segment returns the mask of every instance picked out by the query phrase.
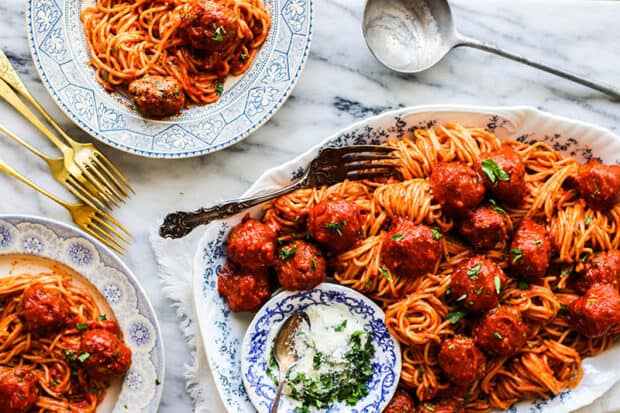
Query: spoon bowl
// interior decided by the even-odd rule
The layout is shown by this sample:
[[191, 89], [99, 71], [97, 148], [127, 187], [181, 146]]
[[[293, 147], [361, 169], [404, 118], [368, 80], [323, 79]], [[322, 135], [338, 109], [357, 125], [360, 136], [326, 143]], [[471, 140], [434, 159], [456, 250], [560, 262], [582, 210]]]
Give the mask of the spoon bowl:
[[271, 409], [271, 413], [277, 413], [277, 411], [286, 376], [291, 367], [295, 365], [299, 359], [301, 355], [296, 352], [296, 341], [299, 335], [299, 331], [305, 326], [310, 327], [310, 321], [308, 315], [303, 311], [299, 311], [292, 314], [281, 326], [275, 338], [272, 353], [279, 369], [279, 379], [278, 386]]
[[620, 100], [620, 90], [545, 64], [540, 63], [480, 41], [459, 34], [454, 25], [448, 0], [367, 0], [364, 12], [362, 29], [368, 47], [377, 60], [387, 67], [397, 72], [409, 74], [421, 72], [435, 65], [454, 47], [467, 46], [493, 53], [556, 75], [607, 94], [616, 100]]

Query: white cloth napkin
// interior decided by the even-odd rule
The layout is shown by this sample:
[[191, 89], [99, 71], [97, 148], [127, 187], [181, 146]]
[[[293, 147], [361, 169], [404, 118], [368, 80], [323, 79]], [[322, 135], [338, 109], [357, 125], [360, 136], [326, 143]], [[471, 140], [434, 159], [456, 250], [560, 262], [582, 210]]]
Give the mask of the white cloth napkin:
[[211, 372], [202, 343], [195, 312], [193, 301], [192, 278], [192, 266], [194, 253], [202, 232], [198, 230], [179, 240], [166, 240], [159, 237], [156, 227], [150, 232], [150, 241], [158, 264], [159, 274], [163, 292], [171, 301], [180, 320], [180, 326], [192, 356], [192, 363], [185, 368], [186, 389], [194, 404], [194, 412], [201, 413], [222, 413], [227, 411], [219, 397]]
[[[194, 412], [201, 413], [222, 413], [226, 411], [218, 395], [202, 343], [193, 303], [192, 280], [192, 269], [193, 257], [201, 235], [201, 230], [195, 231], [185, 238], [178, 240], [163, 240], [157, 233], [157, 229], [152, 229], [150, 237], [152, 246], [159, 268], [159, 275], [164, 294], [170, 299], [181, 322], [181, 329], [192, 354], [192, 364], [187, 366], [185, 372], [186, 388], [194, 404]], [[620, 413], [620, 382], [592, 404], [576, 411], [576, 413]], [[611, 368], [620, 368], [619, 365]]]

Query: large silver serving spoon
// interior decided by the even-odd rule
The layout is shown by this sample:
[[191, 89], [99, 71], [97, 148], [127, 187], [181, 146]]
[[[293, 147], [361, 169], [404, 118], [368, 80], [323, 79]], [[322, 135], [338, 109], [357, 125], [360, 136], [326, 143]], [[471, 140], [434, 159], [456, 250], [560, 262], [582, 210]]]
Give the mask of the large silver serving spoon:
[[270, 411], [272, 413], [277, 413], [280, 399], [283, 389], [286, 376], [291, 367], [296, 364], [300, 357], [296, 350], [296, 341], [299, 336], [299, 331], [305, 322], [309, 328], [310, 322], [307, 314], [301, 310], [291, 315], [282, 325], [276, 336], [272, 353], [279, 367], [279, 376], [278, 387]]
[[416, 73], [428, 69], [440, 61], [451, 49], [461, 46], [468, 46], [496, 54], [554, 74], [602, 92], [620, 101], [620, 90], [587, 79], [579, 76], [526, 58], [500, 49], [495, 46], [461, 35], [455, 28], [450, 7], [447, 0], [367, 0], [363, 20], [363, 33], [369, 49], [380, 62], [392, 70], [402, 73]]

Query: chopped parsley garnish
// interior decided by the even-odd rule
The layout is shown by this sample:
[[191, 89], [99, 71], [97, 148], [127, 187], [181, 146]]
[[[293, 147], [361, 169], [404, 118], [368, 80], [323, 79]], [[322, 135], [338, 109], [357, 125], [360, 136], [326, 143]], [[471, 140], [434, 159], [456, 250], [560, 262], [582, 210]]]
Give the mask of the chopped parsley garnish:
[[52, 378], [51, 383], [52, 386], [56, 386], [58, 383], [56, 379]]
[[389, 272], [385, 267], [381, 267], [380, 270], [381, 274], [390, 282], [392, 282], [392, 280], [391, 276]]
[[496, 293], [499, 295], [501, 291], [501, 281], [500, 277], [496, 275], [494, 278], [494, 284]]
[[366, 289], [369, 289], [370, 288], [372, 284], [371, 280], [366, 280], [365, 284], [364, 284]]
[[522, 252], [520, 248], [513, 248], [510, 252], [514, 254], [513, 260], [512, 258], [512, 263], [516, 263], [517, 261], [523, 257]]
[[482, 295], [481, 294], [483, 290], [483, 287], [480, 287], [479, 289], [474, 292], [478, 295]]
[[[352, 406], [368, 394], [367, 384], [373, 373], [372, 360], [376, 350], [364, 330], [359, 330], [350, 335], [349, 346], [343, 357], [344, 361], [342, 368], [338, 373], [329, 370], [324, 372], [317, 368], [318, 374], [313, 377], [300, 372], [290, 375], [286, 378], [289, 389], [288, 396], [301, 402], [301, 410], [295, 410], [301, 412], [308, 412], [310, 408], [324, 409], [335, 402], [340, 401]], [[319, 367], [324, 364], [331, 365], [334, 361], [330, 355], [317, 353], [313, 358], [313, 366]]]
[[585, 221], [586, 225], [590, 225], [592, 221], [591, 222], [591, 217], [589, 213], [588, 212], [585, 216]]
[[435, 410], [435, 408], [433, 406], [429, 405], [428, 404], [425, 408], [426, 410], [430, 412], [434, 412]]
[[468, 392], [463, 396], [464, 400], [467, 400], [471, 398], [472, 397], [472, 393], [470, 392]]
[[467, 298], [467, 294], [465, 294], [461, 295], [460, 297], [458, 297], [456, 301], [459, 302], [465, 300]]
[[451, 288], [447, 288], [445, 294], [447, 296], [451, 295]]
[[479, 277], [477, 277], [481, 269], [482, 265], [483, 264], [479, 263], [474, 266], [467, 271], [467, 275], [473, 280], [475, 280]]
[[401, 234], [396, 234], [391, 237], [391, 240], [396, 241], [400, 241], [405, 237]]
[[589, 302], [597, 302], [597, 299], [593, 298], [591, 298], [586, 300]]
[[219, 42], [223, 41], [223, 34], [227, 33], [226, 32], [224, 28], [221, 25], [216, 28], [215, 33], [213, 37], [213, 40]]
[[90, 353], [86, 352], [84, 352], [78, 356], [78, 360], [83, 363], [84, 362], [90, 357]]
[[498, 180], [509, 181], [510, 179], [509, 175], [492, 159], [490, 158], [485, 160], [481, 164], [482, 170], [491, 182], [496, 185]]
[[84, 330], [88, 328], [88, 324], [84, 323], [80, 323], [76, 324], [76, 329], [80, 331]]
[[100, 314], [102, 315], [99, 315], [97, 319], [99, 320], [97, 321], [105, 321], [107, 320], [107, 316], [104, 314]]
[[495, 200], [491, 198], [489, 201], [492, 206], [491, 205], [491, 209], [497, 212], [507, 215], [507, 211], [498, 205], [497, 204]]
[[493, 334], [497, 339], [502, 340], [503, 338], [503, 337], [500, 333], [496, 332], [493, 333]]
[[568, 312], [568, 306], [565, 304], [561, 304], [559, 309], [558, 312], [560, 314], [567, 314]]
[[344, 221], [330, 223], [326, 223], [325, 225], [325, 228], [330, 230], [335, 231], [341, 236], [342, 236], [342, 232], [341, 230], [344, 225], [345, 227], [346, 221], [342, 220]]
[[280, 259], [284, 261], [290, 258], [294, 257], [297, 251], [297, 247], [288, 248], [284, 247], [280, 250]]
[[245, 62], [246, 61], [248, 57], [246, 53], [241, 53], [240, 57], [240, 61], [243, 62]]
[[215, 93], [219, 96], [221, 96], [223, 92], [224, 88], [224, 84], [222, 81], [218, 81], [216, 86]]
[[456, 311], [454, 312], [450, 312], [446, 314], [445, 318], [451, 322], [451, 324], [455, 324], [463, 318], [466, 314], [465, 312], [460, 311]]
[[315, 257], [311, 257], [311, 273], [314, 273], [316, 271], [317, 267], [317, 263]]
[[434, 240], [438, 240], [443, 237], [443, 235], [439, 230], [435, 228], [431, 228], [431, 231], [433, 235]]
[[454, 350], [454, 348], [455, 348], [453, 344], [449, 344], [448, 347], [449, 350]]
[[566, 277], [566, 276], [570, 275], [571, 270], [569, 269], [563, 269], [560, 274], [562, 277]]
[[541, 240], [537, 240], [533, 243], [538, 246], [542, 246], [542, 244], [543, 244]]
[[341, 332], [345, 329], [347, 324], [347, 320], [346, 319], [344, 320], [336, 326], [335, 325], [334, 329], [336, 332]]
[[528, 290], [530, 286], [528, 285], [530, 284], [525, 281], [519, 280], [517, 285], [520, 290]]

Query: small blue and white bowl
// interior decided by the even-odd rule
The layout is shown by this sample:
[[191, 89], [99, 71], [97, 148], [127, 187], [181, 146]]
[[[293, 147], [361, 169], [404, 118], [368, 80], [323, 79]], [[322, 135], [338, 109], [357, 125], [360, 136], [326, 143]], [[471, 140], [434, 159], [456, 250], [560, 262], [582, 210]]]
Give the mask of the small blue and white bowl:
[[[273, 345], [273, 338], [285, 320], [298, 311], [303, 311], [312, 306], [343, 304], [349, 311], [348, 317], [355, 319], [369, 332], [371, 341], [375, 348], [375, 354], [372, 360], [373, 373], [368, 383], [368, 395], [360, 400], [353, 407], [342, 402], [334, 403], [329, 408], [320, 411], [330, 413], [345, 412], [349, 413], [378, 412], [385, 408], [395, 393], [401, 372], [401, 353], [399, 343], [392, 337], [384, 323], [384, 313], [372, 300], [349, 288], [330, 283], [324, 283], [309, 291], [283, 291], [273, 296], [259, 311], [253, 319], [244, 337], [241, 349], [242, 380], [250, 400], [259, 413], [268, 413], [276, 392], [276, 386], [272, 378], [267, 375], [269, 361]], [[291, 413], [302, 403], [282, 395], [278, 411]]]

